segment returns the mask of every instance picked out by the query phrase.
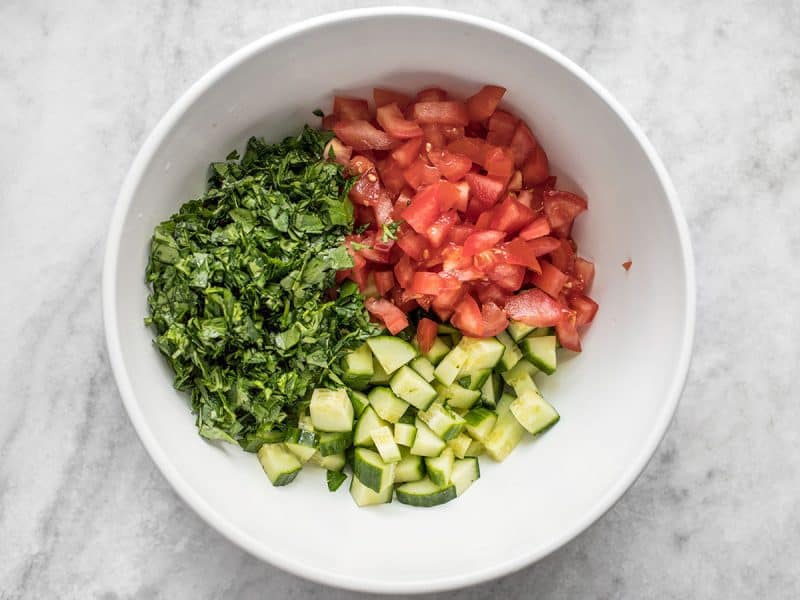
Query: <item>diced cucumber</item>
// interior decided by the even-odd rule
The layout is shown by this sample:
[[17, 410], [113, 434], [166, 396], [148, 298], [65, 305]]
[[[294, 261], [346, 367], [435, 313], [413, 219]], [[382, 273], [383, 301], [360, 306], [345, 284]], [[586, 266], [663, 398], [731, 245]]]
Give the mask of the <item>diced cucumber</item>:
[[323, 432], [319, 434], [319, 445], [318, 443], [319, 452], [323, 457], [341, 453], [345, 451], [352, 443], [352, 432]]
[[416, 426], [404, 423], [396, 423], [394, 426], [394, 439], [397, 444], [411, 448], [416, 437]]
[[303, 463], [307, 462], [314, 454], [319, 440], [317, 434], [313, 431], [296, 428], [292, 428], [287, 431], [285, 442], [286, 448], [291, 452]]
[[390, 381], [390, 386], [393, 392], [402, 399], [418, 409], [424, 410], [430, 406], [436, 398], [436, 392], [433, 387], [411, 368], [407, 366], [401, 366], [392, 377]]
[[374, 360], [373, 367], [373, 375], [369, 383], [371, 385], [385, 385], [389, 383], [390, 377], [383, 368], [377, 360]]
[[477, 457], [483, 454], [485, 450], [484, 444], [474, 439], [465, 453], [465, 457]]
[[343, 469], [346, 463], [346, 458], [344, 452], [323, 457], [318, 451], [312, 457], [310, 462], [321, 467], [331, 471], [339, 471]]
[[418, 417], [439, 437], [445, 441], [452, 439], [459, 435], [464, 428], [465, 422], [463, 418], [457, 414], [450, 408], [438, 402], [431, 405], [427, 410], [419, 412]]
[[346, 431], [351, 431], [353, 427], [354, 409], [345, 389], [341, 388], [336, 390], [317, 388], [312, 393], [309, 409], [312, 423], [317, 430], [333, 432]]
[[401, 457], [399, 448], [394, 439], [393, 431], [387, 426], [383, 426], [372, 431], [371, 436], [380, 456], [385, 463], [396, 463], [400, 461]]
[[511, 336], [505, 331], [503, 331], [496, 336], [497, 340], [501, 342], [504, 345], [505, 349], [498, 365], [498, 370], [502, 371], [506, 371], [514, 367], [518, 361], [522, 358], [522, 353], [520, 349], [515, 343]]
[[483, 370], [496, 368], [505, 350], [505, 346], [495, 338], [470, 338], [465, 336], [458, 345], [467, 352], [468, 356], [462, 367], [460, 374], [461, 376]]
[[329, 492], [334, 492], [338, 490], [342, 483], [346, 480], [347, 476], [340, 471], [328, 470], [326, 474], [326, 479]]
[[518, 343], [537, 328], [530, 326], [518, 321], [510, 320], [507, 330], [514, 342]]
[[456, 490], [454, 485], [450, 484], [443, 488], [436, 485], [428, 478], [424, 478], [418, 481], [405, 483], [397, 487], [396, 491], [398, 501], [405, 504], [422, 507], [430, 507], [442, 504], [448, 502], [456, 497]]
[[357, 390], [362, 390], [368, 385], [374, 373], [372, 353], [368, 345], [364, 342], [360, 347], [346, 355], [343, 360], [343, 381], [350, 387]]
[[310, 416], [307, 412], [303, 411], [298, 416], [298, 428], [310, 431], [314, 431], [315, 429], [311, 420]]
[[467, 352], [459, 344], [452, 349], [441, 361], [437, 366], [434, 372], [434, 376], [438, 381], [447, 386], [451, 385], [457, 378], [468, 356]]
[[401, 483], [421, 480], [425, 475], [424, 458], [411, 454], [402, 457], [400, 461], [395, 468], [395, 483]]
[[367, 340], [367, 343], [375, 358], [382, 367], [385, 372], [390, 375], [417, 356], [417, 352], [412, 345], [401, 338], [392, 336], [376, 336]]
[[497, 373], [493, 373], [484, 384], [481, 389], [481, 400], [484, 405], [493, 408], [497, 405], [502, 392], [503, 383], [499, 374]]
[[451, 480], [456, 489], [457, 496], [461, 496], [471, 485], [475, 481], [480, 478], [479, 462], [477, 458], [467, 458], [456, 460], [452, 468]]
[[441, 337], [437, 337], [434, 342], [432, 347], [427, 353], [423, 353], [423, 356], [435, 366], [449, 353], [451, 346]]
[[503, 461], [519, 443], [526, 431], [510, 411], [510, 406], [515, 397], [509, 395], [503, 395], [497, 409], [498, 417], [494, 427], [483, 443], [487, 452], [491, 458], [499, 462]]
[[536, 329], [530, 333], [528, 337], [535, 337], [550, 336], [555, 334], [555, 327], [541, 327]]
[[434, 374], [435, 366], [426, 358], [422, 356], [412, 360], [410, 364], [411, 368], [421, 376], [426, 382], [430, 382], [434, 380]]
[[290, 442], [285, 442], [287, 449], [299, 459], [301, 463], [305, 463], [318, 451], [314, 448], [292, 443]]
[[282, 486], [291, 483], [295, 478], [302, 468], [300, 460], [291, 452], [286, 447], [283, 443], [273, 443], [269, 444], [265, 444], [258, 450], [257, 455], [262, 467], [273, 486]]
[[415, 424], [417, 410], [412, 407], [407, 410], [400, 418], [398, 422], [399, 423], [413, 425]]
[[466, 423], [466, 428], [470, 436], [476, 440], [481, 442], [485, 441], [497, 422], [497, 416], [494, 412], [482, 407], [474, 408], [464, 415], [464, 419]]
[[530, 433], [534, 435], [542, 433], [557, 423], [560, 418], [559, 413], [537, 392], [529, 391], [520, 395], [511, 402], [509, 409], [520, 424]]
[[425, 459], [426, 470], [431, 481], [439, 487], [443, 487], [450, 483], [450, 478], [452, 471], [455, 458], [453, 450], [449, 447], [444, 449], [439, 457], [429, 458]]
[[357, 423], [354, 431], [353, 442], [354, 446], [367, 446], [369, 447], [374, 445], [371, 437], [372, 431], [387, 424], [387, 422], [380, 418], [372, 407], [368, 406], [362, 414]]
[[375, 492], [379, 492], [393, 483], [395, 467], [394, 463], [388, 463], [384, 461], [378, 453], [366, 448], [356, 448], [354, 453], [353, 470], [356, 477], [366, 486]]
[[453, 450], [455, 457], [460, 458], [464, 458], [469, 447], [473, 440], [470, 436], [463, 432], [447, 442], [447, 446]]
[[438, 335], [445, 335], [450, 336], [454, 334], [460, 334], [460, 330], [451, 325], [444, 323], [438, 323], [437, 326], [437, 331]]
[[437, 436], [424, 422], [417, 418], [415, 424], [417, 431], [414, 442], [410, 449], [411, 454], [427, 457], [434, 457], [439, 456], [446, 446], [446, 442]]
[[409, 404], [403, 400], [397, 397], [391, 389], [387, 387], [380, 386], [372, 389], [369, 393], [369, 403], [378, 415], [383, 419], [393, 423], [397, 422], [408, 409]]
[[471, 407], [479, 400], [481, 395], [480, 391], [467, 389], [455, 383], [447, 387], [441, 386], [438, 390], [439, 398], [452, 408], [468, 410]]
[[555, 372], [557, 364], [556, 345], [556, 336], [544, 336], [542, 337], [529, 337], [524, 339], [521, 344], [522, 351], [526, 359], [543, 372], [549, 375]]
[[347, 392], [353, 406], [354, 414], [354, 418], [358, 419], [369, 404], [368, 398], [366, 394], [360, 391], [354, 390], [349, 390]]
[[360, 507], [382, 504], [391, 502], [393, 493], [393, 486], [388, 486], [377, 493], [359, 481], [357, 477], [351, 476], [350, 493], [356, 503]]
[[493, 373], [492, 369], [485, 369], [479, 370], [461, 376], [457, 379], [457, 383], [468, 390], [480, 390], [486, 381]]
[[518, 362], [512, 369], [502, 374], [503, 378], [508, 385], [512, 387], [517, 396], [530, 390], [534, 390], [538, 392], [538, 390], [533, 382], [533, 376], [539, 371], [534, 365], [528, 361], [523, 359]]

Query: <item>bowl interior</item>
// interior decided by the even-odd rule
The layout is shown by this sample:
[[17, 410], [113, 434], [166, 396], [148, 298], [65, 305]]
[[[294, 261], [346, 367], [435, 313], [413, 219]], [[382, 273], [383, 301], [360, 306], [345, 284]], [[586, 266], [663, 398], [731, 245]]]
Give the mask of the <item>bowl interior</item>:
[[[146, 446], [180, 494], [223, 533], [256, 554], [294, 572], [329, 584], [374, 591], [415, 591], [467, 584], [518, 568], [554, 549], [590, 524], [625, 490], [649, 457], [670, 419], [684, 375], [692, 316], [688, 250], [663, 180], [635, 135], [596, 89], [549, 51], [505, 29], [440, 14], [366, 13], [324, 20], [254, 44], [196, 86], [168, 115], [148, 142], [128, 180], [110, 240], [107, 273], [107, 325], [112, 359], [127, 407]], [[559, 425], [540, 439], [528, 439], [500, 466], [484, 458], [481, 479], [458, 501], [433, 509], [414, 509], [396, 503], [371, 509], [357, 509], [344, 487], [334, 494], [327, 492], [322, 471], [307, 468], [290, 487], [272, 488], [253, 455], [228, 446], [207, 443], [197, 435], [186, 398], [172, 389], [170, 371], [152, 344], [152, 332], [143, 325], [147, 291], [143, 278], [151, 231], [186, 200], [203, 192], [209, 162], [223, 158], [233, 147], [241, 150], [250, 134], [276, 140], [315, 120], [310, 111], [329, 107], [334, 92], [369, 96], [376, 84], [409, 91], [435, 83], [465, 96], [487, 81], [508, 87], [506, 105], [529, 121], [553, 165], [589, 198], [590, 209], [575, 226], [581, 253], [597, 262], [597, 273], [593, 295], [601, 303], [599, 315], [585, 337], [585, 352], [568, 360], [541, 387], [563, 416]], [[631, 257], [634, 267], [627, 273], [620, 264]]]

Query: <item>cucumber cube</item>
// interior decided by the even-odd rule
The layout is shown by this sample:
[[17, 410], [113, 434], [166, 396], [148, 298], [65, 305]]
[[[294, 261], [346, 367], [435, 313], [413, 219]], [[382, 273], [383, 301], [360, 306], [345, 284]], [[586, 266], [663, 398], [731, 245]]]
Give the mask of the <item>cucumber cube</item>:
[[354, 412], [352, 404], [345, 389], [341, 388], [336, 390], [318, 388], [313, 391], [309, 408], [312, 423], [315, 429], [331, 432], [351, 431], [353, 427]]

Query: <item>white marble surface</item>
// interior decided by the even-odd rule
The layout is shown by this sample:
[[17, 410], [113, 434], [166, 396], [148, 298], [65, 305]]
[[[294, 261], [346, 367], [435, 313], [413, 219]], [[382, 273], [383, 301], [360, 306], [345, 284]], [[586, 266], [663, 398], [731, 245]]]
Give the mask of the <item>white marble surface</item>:
[[[463, 1], [447, 6], [496, 19], [539, 37], [581, 64], [609, 88], [643, 126], [670, 169], [690, 222], [698, 265], [699, 312], [695, 357], [681, 407], [653, 462], [625, 498], [585, 534], [535, 566], [501, 580], [454, 594], [454, 598], [798, 598], [800, 594], [800, 397], [796, 384], [800, 350], [800, 275], [794, 264], [800, 243], [800, 5], [794, 0], [756, 2], [679, 0], [675, 2]], [[4, 0], [0, 5], [0, 257], [2, 271], [0, 359], [0, 598], [347, 598], [353, 595], [306, 582], [255, 560], [211, 530], [180, 501], [146, 455], [124, 413], [107, 362], [102, 332], [99, 280], [105, 233], [117, 191], [135, 152], [163, 112], [196, 78], [242, 44], [301, 18], [368, 3], [328, 0], [224, 3], [204, 0], [132, 2]]]

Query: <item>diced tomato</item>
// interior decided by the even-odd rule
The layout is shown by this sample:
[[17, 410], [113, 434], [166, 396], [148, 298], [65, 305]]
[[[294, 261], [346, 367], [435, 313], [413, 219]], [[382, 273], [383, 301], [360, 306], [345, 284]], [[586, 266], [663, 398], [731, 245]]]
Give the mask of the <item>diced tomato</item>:
[[473, 201], [472, 206], [472, 210], [467, 211], [470, 218], [474, 218], [476, 211], [479, 215], [476, 220], [475, 224], [476, 230], [484, 230], [489, 228], [494, 215], [494, 209], [484, 210], [478, 201]]
[[569, 192], [558, 190], [550, 190], [543, 193], [544, 203], [544, 210], [550, 224], [551, 228], [557, 228], [572, 222], [578, 215], [587, 210], [588, 204], [585, 199], [575, 194]]
[[507, 255], [507, 259], [510, 264], [522, 265], [538, 273], [541, 272], [540, 264], [528, 245], [522, 238], [518, 237], [508, 243], [503, 245], [503, 249]]
[[547, 261], [543, 260], [540, 263], [541, 269], [541, 273], [532, 276], [533, 283], [539, 288], [554, 298], [558, 298], [568, 278], [566, 274]]
[[430, 186], [415, 195], [410, 204], [403, 212], [403, 219], [418, 233], [424, 234], [437, 218], [441, 212], [441, 208], [439, 204], [436, 187]]
[[324, 130], [333, 130], [335, 125], [340, 120], [335, 114], [329, 114], [324, 116], [321, 122], [321, 128]]
[[399, 261], [395, 264], [393, 269], [394, 275], [399, 285], [404, 288], [408, 288], [410, 286], [413, 279], [414, 272], [414, 268], [408, 255], [406, 254], [401, 257]]
[[582, 258], [576, 258], [574, 264], [574, 274], [575, 282], [572, 288], [572, 291], [581, 292], [588, 292], [591, 288], [593, 283], [595, 271], [594, 263]]
[[424, 353], [429, 352], [433, 345], [436, 339], [438, 331], [438, 326], [433, 320], [426, 318], [421, 318], [417, 326], [416, 339], [420, 349]]
[[498, 262], [489, 273], [489, 277], [490, 281], [497, 283], [502, 289], [513, 292], [518, 290], [522, 287], [526, 273], [525, 267], [519, 265], [515, 265], [504, 262]]
[[521, 168], [524, 183], [527, 187], [542, 183], [548, 179], [549, 175], [549, 164], [547, 156], [541, 145], [537, 145], [536, 147], [527, 157]]
[[424, 124], [421, 128], [423, 131], [423, 138], [426, 144], [426, 148], [430, 147], [432, 149], [440, 149], [445, 146], [446, 142], [442, 129], [438, 126], [434, 124]]
[[393, 218], [394, 207], [390, 197], [384, 192], [375, 203], [373, 207], [375, 214], [376, 222], [378, 226], [391, 222]]
[[466, 102], [469, 118], [472, 121], [482, 121], [489, 118], [496, 109], [506, 91], [506, 88], [492, 85], [486, 85], [474, 95], [468, 98]]
[[463, 247], [452, 243], [444, 247], [441, 252], [443, 259], [443, 271], [453, 271], [469, 267], [472, 265], [472, 256], [464, 256]]
[[427, 154], [431, 162], [439, 171], [444, 177], [453, 182], [461, 180], [472, 168], [472, 160], [465, 155], [451, 152], [447, 150], [433, 150]]
[[393, 336], [398, 333], [409, 325], [408, 319], [402, 310], [389, 301], [385, 299], [368, 298], [365, 302], [365, 306], [370, 314], [382, 321]]
[[423, 141], [422, 136], [410, 139], [394, 150], [392, 151], [391, 156], [401, 167], [405, 168], [412, 164], [418, 157]]
[[361, 151], [373, 149], [376, 150], [389, 150], [398, 145], [398, 141], [391, 137], [387, 133], [376, 128], [366, 120], [354, 120], [350, 121], [339, 121], [334, 127], [334, 131], [337, 137], [345, 144], [351, 146], [354, 150]]
[[488, 249], [477, 253], [473, 258], [473, 263], [475, 268], [483, 272], [487, 272], [493, 269], [505, 259], [505, 256], [499, 253], [494, 249]]
[[428, 164], [419, 157], [408, 167], [404, 171], [404, 177], [406, 181], [413, 189], [417, 189], [422, 186], [429, 185], [438, 181], [441, 176], [437, 168]]
[[498, 146], [507, 146], [511, 143], [518, 120], [516, 117], [505, 111], [500, 110], [496, 110], [489, 119], [488, 126], [488, 132], [486, 138], [487, 143]]
[[406, 185], [406, 181], [404, 175], [404, 168], [390, 156], [384, 160], [378, 162], [377, 169], [382, 183], [385, 188], [393, 197], [397, 196]]
[[485, 302], [482, 306], [481, 313], [483, 325], [482, 337], [490, 337], [495, 336], [506, 329], [509, 323], [506, 314], [498, 305], [493, 302]]
[[416, 300], [420, 307], [426, 311], [430, 310], [432, 304], [433, 298], [432, 296], [426, 296], [421, 296], [418, 298]]
[[394, 220], [398, 221], [402, 220], [402, 214], [404, 210], [410, 203], [412, 194], [408, 188], [404, 188], [400, 193], [397, 198], [394, 205], [393, 218]]
[[424, 236], [417, 233], [408, 225], [404, 224], [399, 227], [396, 242], [408, 256], [417, 261], [422, 260], [428, 248], [427, 240]]
[[553, 235], [561, 239], [566, 239], [571, 238], [574, 221], [570, 221], [560, 226], [550, 228]]
[[458, 222], [458, 217], [454, 209], [440, 215], [428, 229], [426, 235], [430, 243], [434, 248], [438, 248], [445, 242], [448, 235], [453, 226]]
[[485, 158], [485, 168], [488, 175], [506, 179], [507, 181], [514, 171], [514, 158], [509, 149], [497, 147], [491, 147], [487, 152]]
[[408, 297], [406, 293], [400, 287], [395, 287], [391, 292], [391, 302], [400, 309], [403, 313], [408, 314], [419, 306], [418, 305], [415, 299]]
[[416, 96], [416, 102], [437, 102], [446, 100], [448, 96], [446, 91], [437, 87], [431, 87], [419, 91]]
[[453, 101], [428, 101], [424, 102], [418, 102], [413, 105], [413, 117], [419, 124], [433, 124], [455, 126], [466, 126], [469, 120], [466, 106], [463, 102]]
[[374, 210], [370, 207], [357, 204], [354, 204], [353, 208], [354, 210], [354, 219], [355, 225], [360, 226], [367, 225], [369, 229], [377, 229], [378, 225], [377, 219]]
[[481, 311], [479, 306], [471, 294], [466, 294], [455, 308], [455, 312], [451, 319], [452, 324], [458, 328], [463, 334], [473, 337], [483, 337], [484, 326]]
[[445, 126], [440, 128], [445, 140], [451, 141], [465, 137], [465, 127]]
[[447, 150], [454, 153], [462, 154], [470, 158], [472, 162], [482, 166], [484, 165], [488, 146], [481, 138], [465, 137], [450, 142], [447, 146]]
[[566, 273], [573, 272], [576, 255], [571, 241], [566, 239], [559, 240], [559, 246], [553, 249], [550, 254], [551, 263], [560, 270]]
[[565, 310], [560, 303], [539, 289], [530, 289], [509, 298], [505, 306], [505, 311], [509, 319], [519, 321], [533, 327], [545, 327], [555, 325], [561, 321]]
[[381, 296], [385, 296], [394, 286], [395, 281], [392, 271], [375, 271], [374, 274], [376, 285], [378, 292]]
[[411, 293], [436, 296], [446, 290], [460, 289], [461, 285], [457, 279], [443, 274], [423, 271], [419, 271], [414, 274], [409, 290]]
[[479, 300], [483, 305], [490, 301], [498, 306], [503, 307], [507, 301], [508, 297], [508, 292], [507, 292], [494, 283], [489, 283], [487, 284], [476, 284], [475, 287]]
[[510, 234], [516, 233], [534, 220], [536, 216], [534, 212], [509, 194], [496, 208], [490, 226], [493, 229], [504, 231]]
[[[519, 191], [517, 195], [517, 199], [520, 203], [529, 208], [533, 209], [534, 199], [534, 194], [532, 190], [528, 189], [524, 189]], [[511, 181], [509, 187], [509, 192], [510, 190]], [[520, 173], [518, 171], [514, 173]]]
[[577, 352], [581, 351], [580, 337], [577, 328], [577, 317], [574, 311], [565, 311], [564, 317], [555, 324], [557, 337], [563, 347]]
[[334, 137], [326, 145], [323, 151], [323, 156], [329, 160], [332, 153], [333, 155], [333, 160], [338, 163], [346, 167], [349, 166], [350, 159], [352, 154], [352, 148], [343, 144], [339, 139]]
[[396, 103], [401, 110], [412, 100], [409, 96], [400, 92], [384, 88], [373, 88], [373, 97], [376, 107], [379, 108], [387, 104]]
[[457, 287], [445, 288], [433, 299], [432, 306], [439, 316], [446, 313], [448, 316], [442, 319], [447, 320], [449, 316], [466, 293], [466, 289], [462, 284]]
[[561, 241], [556, 238], [550, 237], [540, 237], [542, 238], [537, 238], [527, 241], [527, 246], [529, 250], [534, 256], [539, 257], [552, 252], [561, 247]]
[[467, 223], [465, 224], [458, 224], [454, 225], [449, 234], [449, 241], [454, 242], [452, 243], [463, 245], [467, 238], [475, 231], [475, 227], [472, 225]]
[[370, 270], [365, 259], [359, 255], [353, 255], [354, 266], [352, 270], [352, 280], [358, 285], [359, 289], [363, 291], [367, 286], [367, 280], [370, 273]]
[[507, 235], [503, 231], [485, 230], [479, 230], [469, 235], [464, 242], [463, 251], [463, 255], [467, 257], [473, 256], [485, 250], [491, 249], [498, 245], [500, 241]]
[[546, 236], [550, 233], [550, 227], [546, 217], [539, 217], [523, 228], [519, 233], [519, 237], [526, 240], [530, 240]]
[[402, 139], [412, 138], [422, 136], [423, 132], [420, 126], [416, 123], [405, 119], [397, 104], [395, 102], [382, 106], [377, 109], [377, 120], [380, 126], [390, 135], [395, 138]]
[[464, 177], [470, 188], [471, 196], [479, 202], [482, 207], [489, 208], [497, 202], [505, 190], [505, 182], [498, 179], [473, 173], [469, 173]]
[[540, 196], [544, 194], [546, 191], [554, 189], [557, 182], [557, 176], [550, 175], [543, 183], [537, 184], [533, 186], [533, 191]]
[[365, 206], [374, 206], [384, 193], [381, 183], [374, 168], [372, 168], [357, 179], [349, 191], [349, 197], [355, 204], [359, 204]]
[[333, 113], [338, 119], [343, 121], [350, 120], [360, 120], [369, 121], [371, 117], [368, 103], [365, 99], [338, 96], [334, 96]]
[[[523, 184], [522, 175], [521, 171], [515, 170], [512, 174], [508, 184], [507, 189], [510, 192], [520, 192]], [[523, 202], [525, 205], [530, 207], [530, 202]]]
[[535, 137], [528, 126], [523, 122], [520, 121], [517, 125], [509, 146], [515, 160], [515, 164], [517, 168], [521, 168], [525, 160], [531, 152], [535, 149], [538, 144]]
[[586, 295], [578, 294], [569, 297], [568, 302], [570, 306], [576, 313], [576, 326], [585, 326], [592, 322], [599, 307], [597, 303]]
[[449, 182], [442, 181], [432, 184], [436, 189], [441, 211], [447, 211], [459, 207], [461, 203], [461, 196], [459, 188]]
[[351, 158], [348, 169], [351, 174], [356, 175], [362, 175], [370, 171], [374, 171], [376, 167], [374, 163], [368, 157], [361, 155], [356, 155]]
[[633, 264], [631, 260], [628, 260], [622, 263], [622, 265], [625, 271], [629, 271], [632, 265]]
[[469, 185], [466, 181], [459, 181], [458, 183], [454, 184], [458, 191], [459, 195], [459, 200], [455, 207], [459, 212], [466, 212], [468, 207], [469, 198], [469, 194], [470, 190]]

